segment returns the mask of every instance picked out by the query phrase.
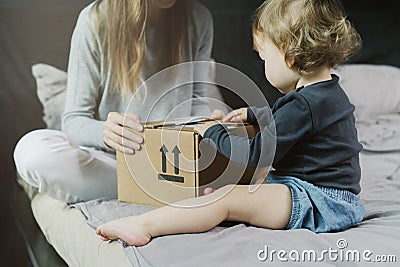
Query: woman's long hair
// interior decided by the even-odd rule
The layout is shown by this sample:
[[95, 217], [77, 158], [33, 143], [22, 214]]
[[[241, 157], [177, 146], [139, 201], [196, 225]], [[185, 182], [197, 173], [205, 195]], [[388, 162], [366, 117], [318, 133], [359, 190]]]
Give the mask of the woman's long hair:
[[[146, 42], [146, 29], [149, 19], [151, 5], [149, 0], [97, 0], [93, 9], [95, 17], [95, 24], [100, 36], [102, 49], [104, 54], [103, 77], [103, 84], [110, 73], [111, 81], [111, 87], [114, 92], [119, 94], [123, 97], [127, 97], [137, 91], [138, 87], [143, 80], [141, 76], [141, 69], [144, 58]], [[166, 10], [167, 21], [169, 22], [170, 54], [169, 64], [174, 65], [182, 62], [182, 53], [186, 49], [188, 41], [187, 36], [187, 26], [190, 18], [189, 14], [189, 0], [177, 0], [174, 6]]]

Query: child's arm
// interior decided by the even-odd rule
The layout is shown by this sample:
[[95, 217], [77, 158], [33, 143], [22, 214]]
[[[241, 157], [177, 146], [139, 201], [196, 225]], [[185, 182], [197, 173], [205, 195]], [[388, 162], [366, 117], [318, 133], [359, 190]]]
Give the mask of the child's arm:
[[203, 137], [212, 140], [215, 144], [218, 151], [231, 160], [237, 163], [255, 168], [258, 167], [266, 167], [271, 166], [275, 150], [275, 133], [266, 127], [264, 128], [262, 132], [257, 133], [256, 137], [252, 138], [230, 134], [222, 124], [214, 124], [204, 132]]
[[[241, 136], [237, 136], [229, 133], [223, 125], [213, 121], [194, 128], [197, 132], [205, 138], [211, 139], [216, 145], [218, 151], [235, 162], [247, 166], [255, 168], [261, 166], [266, 167], [272, 164], [273, 157], [275, 150], [275, 131], [266, 127], [262, 128], [262, 133], [258, 133], [255, 138], [250, 138]], [[244, 122], [248, 121], [248, 117], [255, 123], [262, 119], [265, 123], [270, 123], [272, 116], [269, 107], [265, 108], [254, 108], [256, 115], [253, 112], [253, 108], [243, 108], [232, 111], [221, 121], [225, 122]], [[262, 127], [261, 123], [258, 124]]]
[[244, 107], [246, 108], [242, 108], [235, 110], [231, 111], [228, 115], [225, 116], [222, 121], [225, 122], [247, 122], [251, 124], [257, 124], [261, 126], [262, 127], [266, 126], [272, 122], [273, 120], [273, 116], [270, 108], [268, 107]]
[[275, 112], [273, 117], [269, 107], [259, 108], [252, 107], [233, 111], [226, 117], [237, 118], [244, 118], [245, 113], [247, 122], [256, 123], [260, 126], [260, 131], [255, 138], [242, 137], [229, 134], [223, 125], [215, 123], [208, 125], [204, 125], [202, 136], [212, 140], [215, 144], [219, 152], [237, 163], [249, 166], [254, 168], [258, 166], [269, 167], [272, 163], [272, 161], [277, 162], [298, 142], [306, 136], [312, 134], [313, 126], [311, 111], [307, 102], [302, 96], [295, 94], [292, 98], [282, 104]]
[[247, 120], [247, 108], [242, 108], [235, 110], [231, 111], [228, 115], [225, 116], [222, 121], [225, 122], [246, 122]]
[[257, 124], [261, 126], [259, 127], [264, 127], [274, 121], [271, 109], [268, 107], [248, 107], [250, 108], [246, 108], [247, 122], [251, 123], [252, 124]]

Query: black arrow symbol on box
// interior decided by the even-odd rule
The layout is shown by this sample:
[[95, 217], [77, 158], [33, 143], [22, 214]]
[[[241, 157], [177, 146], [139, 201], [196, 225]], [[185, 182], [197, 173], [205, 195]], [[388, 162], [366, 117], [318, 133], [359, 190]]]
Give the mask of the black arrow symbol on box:
[[162, 170], [165, 174], [167, 172], [166, 159], [166, 154], [168, 151], [165, 145], [163, 144], [161, 148], [160, 149], [161, 154], [162, 152], [161, 158], [162, 156]]
[[179, 174], [179, 155], [181, 152], [178, 147], [179, 146], [175, 146], [172, 152], [174, 155], [174, 170], [175, 174]]

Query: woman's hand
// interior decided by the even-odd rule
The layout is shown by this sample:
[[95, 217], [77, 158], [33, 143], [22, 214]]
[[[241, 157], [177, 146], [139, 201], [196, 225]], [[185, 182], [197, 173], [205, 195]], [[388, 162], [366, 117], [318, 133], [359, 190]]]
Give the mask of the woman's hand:
[[241, 109], [234, 110], [229, 113], [225, 117], [222, 121], [225, 122], [246, 122], [247, 120], [247, 108], [239, 108]]
[[140, 133], [143, 132], [144, 128], [139, 117], [135, 114], [131, 113], [123, 114], [115, 112], [110, 112], [104, 125], [103, 135], [104, 135], [103, 139], [106, 144], [116, 150], [129, 154], [134, 154], [134, 150], [140, 150], [142, 144], [144, 140]]

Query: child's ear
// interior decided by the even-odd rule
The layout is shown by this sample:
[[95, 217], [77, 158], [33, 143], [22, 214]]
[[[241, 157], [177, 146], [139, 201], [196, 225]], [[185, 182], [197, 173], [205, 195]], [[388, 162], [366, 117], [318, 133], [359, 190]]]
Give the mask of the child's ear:
[[285, 61], [288, 67], [291, 68], [292, 68], [292, 67], [294, 64], [294, 58], [292, 57], [288, 57], [290, 58], [286, 58]]
[[286, 55], [286, 51], [287, 47], [285, 43], [282, 43], [279, 47], [280, 51], [285, 55], [285, 59], [286, 65], [291, 69], [294, 64], [294, 58], [292, 57], [287, 57]]

